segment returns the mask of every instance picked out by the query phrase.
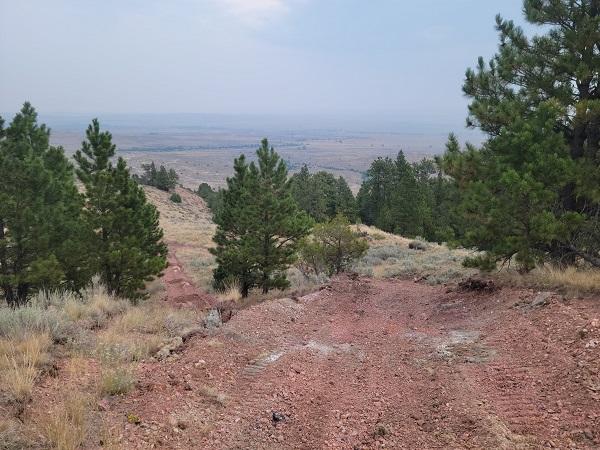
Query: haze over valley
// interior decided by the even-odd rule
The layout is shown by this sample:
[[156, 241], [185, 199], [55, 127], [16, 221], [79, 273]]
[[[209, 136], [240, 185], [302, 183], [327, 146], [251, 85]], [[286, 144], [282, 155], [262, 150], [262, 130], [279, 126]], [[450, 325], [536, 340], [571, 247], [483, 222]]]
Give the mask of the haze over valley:
[[[399, 150], [403, 150], [409, 160], [414, 162], [443, 152], [452, 124], [432, 124], [404, 123], [384, 117], [360, 117], [348, 118], [328, 116], [273, 116], [190, 114], [107, 114], [100, 117], [103, 124], [110, 129], [121, 154], [135, 171], [150, 160], [176, 169], [184, 186], [195, 189], [202, 181], [216, 187], [224, 187], [226, 177], [232, 175], [233, 159], [243, 153], [251, 159], [262, 138], [268, 136], [270, 141], [285, 160], [291, 172], [296, 172], [305, 164], [313, 171], [325, 170], [346, 178], [353, 191], [358, 191], [364, 173], [376, 157], [395, 157]], [[86, 126], [91, 118], [84, 115], [42, 114], [42, 118], [52, 130], [52, 143], [63, 146], [69, 155], [80, 148]], [[477, 143], [481, 140], [480, 132], [464, 129], [458, 134], [461, 139]]]

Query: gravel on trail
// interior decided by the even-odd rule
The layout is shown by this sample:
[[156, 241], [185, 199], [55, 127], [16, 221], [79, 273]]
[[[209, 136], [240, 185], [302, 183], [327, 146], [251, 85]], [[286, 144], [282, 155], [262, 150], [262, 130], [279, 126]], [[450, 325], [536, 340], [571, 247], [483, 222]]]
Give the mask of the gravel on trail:
[[[600, 302], [596, 299], [565, 299], [554, 294], [543, 306], [532, 306], [536, 291], [504, 289], [493, 292], [452, 291], [407, 281], [339, 278], [318, 292], [298, 299], [271, 300], [240, 311], [227, 323], [203, 337], [190, 338], [181, 352], [162, 362], [145, 362], [139, 368], [137, 389], [123, 398], [113, 399], [105, 417], [121, 437], [122, 448], [215, 449], [437, 449], [456, 448], [477, 449], [600, 448]], [[134, 415], [140, 423], [128, 421]]]

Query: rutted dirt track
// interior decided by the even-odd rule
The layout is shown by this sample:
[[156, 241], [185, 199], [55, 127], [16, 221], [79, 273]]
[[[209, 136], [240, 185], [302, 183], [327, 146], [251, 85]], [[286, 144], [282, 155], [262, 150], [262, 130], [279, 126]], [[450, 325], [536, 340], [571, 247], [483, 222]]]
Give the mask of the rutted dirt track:
[[196, 307], [201, 309], [205, 309], [215, 305], [216, 299], [206, 293], [199, 290], [191, 278], [186, 272], [184, 267], [177, 257], [176, 250], [184, 246], [172, 242], [169, 243], [168, 266], [165, 270], [162, 280], [166, 288], [166, 295], [165, 300], [176, 306], [183, 307]]
[[[121, 400], [114, 399], [107, 414], [128, 448], [241, 449], [360, 449], [383, 448], [410, 449], [458, 448], [600, 448], [600, 343], [599, 301], [550, 299], [548, 307], [530, 308], [534, 292], [505, 290], [491, 294], [451, 292], [406, 281], [352, 280], [343, 277], [319, 292], [294, 301], [288, 299], [266, 302], [239, 312], [233, 319], [207, 337], [194, 337], [179, 356], [168, 362], [142, 364], [138, 389]], [[127, 423], [128, 413], [140, 418], [140, 424]]]

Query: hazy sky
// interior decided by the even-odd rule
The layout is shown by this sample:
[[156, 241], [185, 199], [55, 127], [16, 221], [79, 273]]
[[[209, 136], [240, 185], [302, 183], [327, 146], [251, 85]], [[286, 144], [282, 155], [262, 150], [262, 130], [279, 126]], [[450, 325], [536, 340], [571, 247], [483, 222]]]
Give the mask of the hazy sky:
[[24, 100], [30, 100], [39, 111], [94, 114], [110, 112], [188, 112], [262, 114], [345, 114], [363, 116], [391, 116], [400, 119], [463, 124], [466, 111], [461, 85], [466, 67], [474, 65], [478, 56], [492, 56], [498, 42], [493, 20], [496, 13], [521, 21], [521, 0], [73, 0], [0, 0], [0, 111], [14, 112]]

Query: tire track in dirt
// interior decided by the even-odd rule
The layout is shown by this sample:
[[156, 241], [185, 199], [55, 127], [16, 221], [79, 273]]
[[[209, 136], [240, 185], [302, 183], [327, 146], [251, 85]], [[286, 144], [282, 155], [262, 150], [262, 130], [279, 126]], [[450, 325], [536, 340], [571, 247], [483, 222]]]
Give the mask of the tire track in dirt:
[[[295, 300], [285, 299], [269, 301], [239, 312], [232, 320], [205, 339], [193, 338], [186, 351], [175, 360], [160, 364], [148, 364], [141, 376], [143, 386], [127, 397], [110, 414], [117, 427], [121, 426], [125, 448], [146, 448], [275, 449], [425, 449], [460, 448], [480, 449], [597, 448], [600, 443], [599, 405], [580, 378], [582, 361], [589, 361], [589, 372], [598, 369], [591, 349], [582, 358], [581, 342], [572, 339], [579, 327], [600, 313], [600, 306], [593, 302], [572, 306], [554, 302], [547, 308], [536, 310], [513, 307], [523, 292], [509, 290], [487, 295], [453, 292], [405, 281], [353, 280], [342, 277], [320, 292]], [[124, 417], [133, 410], [143, 421], [139, 427], [124, 423]], [[273, 421], [273, 412], [282, 413], [284, 420]], [[182, 417], [185, 425], [180, 427], [172, 416]], [[573, 323], [563, 323], [567, 316]]]
[[216, 303], [216, 299], [212, 296], [198, 288], [192, 279], [186, 272], [184, 267], [177, 258], [177, 249], [185, 246], [172, 242], [168, 242], [169, 251], [167, 257], [168, 265], [164, 272], [162, 280], [166, 288], [166, 301], [178, 307], [193, 307], [201, 309], [211, 309]]

